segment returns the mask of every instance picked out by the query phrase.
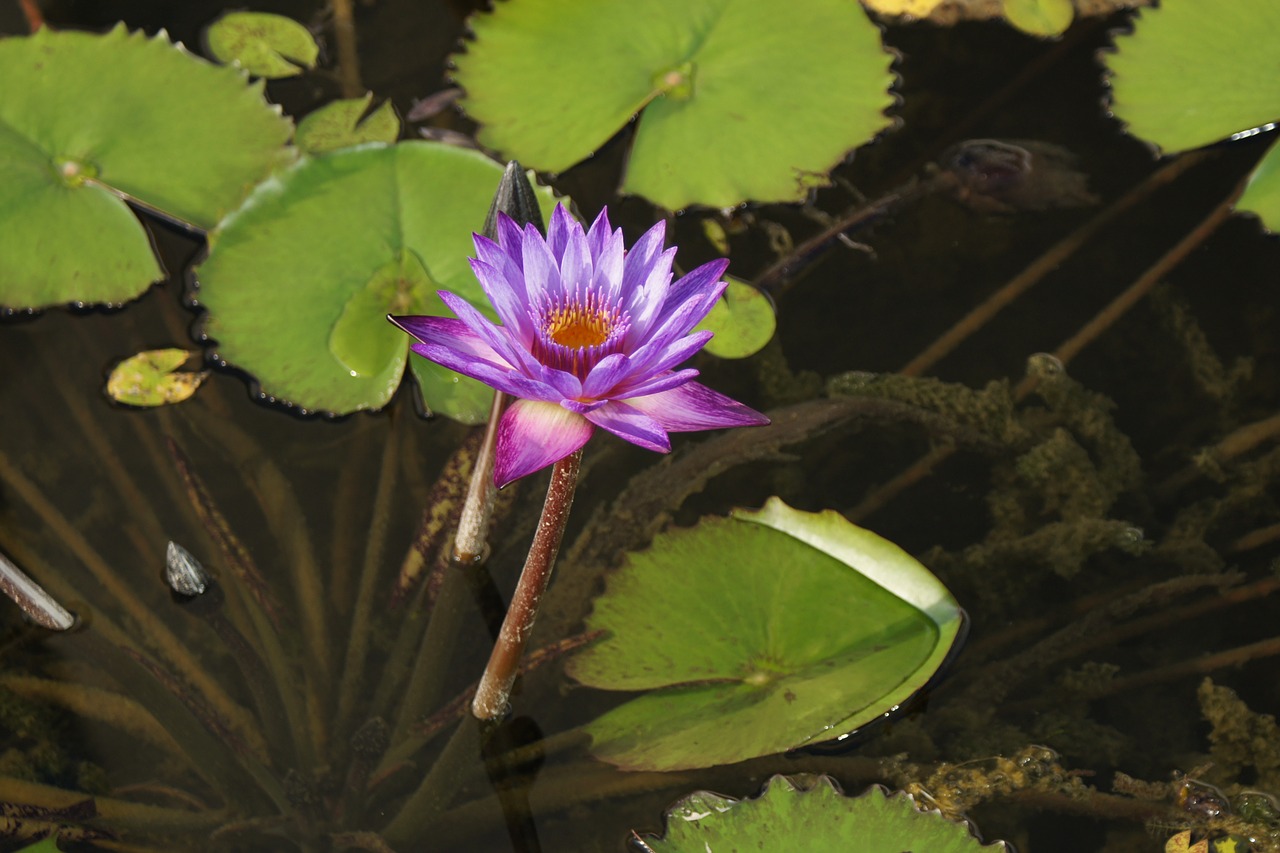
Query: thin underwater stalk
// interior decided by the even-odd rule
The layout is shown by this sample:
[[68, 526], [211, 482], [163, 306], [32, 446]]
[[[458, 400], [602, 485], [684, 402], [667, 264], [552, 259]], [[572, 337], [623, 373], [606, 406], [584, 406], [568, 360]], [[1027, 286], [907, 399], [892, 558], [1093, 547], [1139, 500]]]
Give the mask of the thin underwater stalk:
[[497, 640], [479, 685], [472, 706], [472, 712], [478, 719], [493, 720], [505, 713], [524, 649], [531, 634], [541, 600], [550, 582], [551, 574], [567, 522], [578, 480], [582, 453], [581, 448], [554, 464], [543, 509], [528, 556]]
[[367, 673], [366, 660], [373, 607], [379, 591], [380, 567], [385, 553], [389, 520], [401, 457], [398, 424], [402, 422], [404, 406], [399, 406], [391, 412], [390, 433], [383, 442], [383, 449], [360, 573], [359, 583], [347, 638], [347, 648], [339, 686], [335, 733], [341, 736], [347, 732], [358, 699], [363, 693], [363, 678]]
[[331, 6], [333, 15], [335, 40], [338, 48], [338, 68], [343, 98], [358, 98], [364, 91], [360, 74], [357, 33], [355, 26], [352, 0], [332, 0]]
[[[142, 602], [96, 550], [90, 545], [81, 532], [52, 505], [40, 489], [14, 466], [4, 451], [0, 449], [0, 480], [9, 486], [18, 497], [35, 511], [47, 528], [89, 571], [92, 576], [127, 614], [147, 646], [163, 657], [179, 671], [219, 713], [240, 728], [251, 727], [251, 716], [229, 696], [201, 663], [162, 620], [146, 604]], [[59, 595], [65, 600], [71, 600], [67, 595]]]
[[[1245, 186], [1242, 182], [1229, 196], [1217, 205], [1211, 213], [1172, 247], [1074, 334], [1061, 343], [1052, 354], [1064, 366], [1119, 320], [1191, 252], [1202, 244], [1230, 215]], [[936, 465], [954, 453], [954, 447], [941, 445], [930, 450], [909, 467], [874, 490], [845, 514], [852, 522], [859, 522], [880, 509], [908, 488], [928, 475]], [[1033, 391], [1039, 379], [1029, 375], [1015, 387], [1014, 397], [1020, 401]]]
[[11, 561], [4, 553], [0, 551], [0, 592], [15, 602], [25, 615], [39, 626], [54, 631], [64, 631], [73, 627], [75, 620], [73, 615]]
[[464, 718], [459, 723], [420, 785], [406, 801], [381, 834], [395, 848], [405, 847], [421, 837], [429, 823], [445, 810], [457, 792], [457, 780], [466, 768], [480, 753], [482, 742], [489, 724]]

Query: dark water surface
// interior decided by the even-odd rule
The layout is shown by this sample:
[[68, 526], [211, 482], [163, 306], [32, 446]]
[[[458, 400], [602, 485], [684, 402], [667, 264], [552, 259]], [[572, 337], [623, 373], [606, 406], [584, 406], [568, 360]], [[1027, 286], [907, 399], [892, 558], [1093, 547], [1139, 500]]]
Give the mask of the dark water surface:
[[[877, 491], [934, 447], [936, 437], [914, 425], [874, 425], [824, 436], [793, 448], [794, 456], [728, 472], [676, 514], [678, 524], [776, 494], [801, 509], [837, 508], [921, 557], [947, 582], [973, 618], [969, 646], [924, 713], [878, 732], [849, 757], [763, 759], [737, 767], [662, 777], [612, 772], [572, 744], [514, 768], [533, 783], [496, 796], [489, 775], [471, 758], [457, 780], [458, 805], [420, 849], [618, 850], [630, 829], [657, 831], [664, 806], [697, 787], [750, 796], [772, 772], [828, 771], [852, 790], [889, 778], [870, 757], [900, 753], [920, 763], [970, 761], [1044, 743], [1095, 787], [1109, 792], [1115, 770], [1158, 782], [1205, 764], [1211, 742], [1195, 695], [1204, 675], [1232, 688], [1257, 713], [1280, 709], [1277, 660], [1261, 652], [1178, 669], [1208, 653], [1227, 653], [1274, 636], [1275, 604], [1262, 593], [1220, 607], [1217, 585], [1189, 585], [1126, 615], [1106, 641], [1029, 660], [1017, 656], [1111, 602], [1178, 578], [1236, 568], [1244, 585], [1264, 583], [1280, 550], [1265, 530], [1277, 522], [1276, 449], [1271, 436], [1206, 473], [1183, 474], [1203, 448], [1276, 413], [1280, 363], [1280, 245], [1247, 217], [1234, 217], [1211, 233], [1142, 298], [1068, 360], [1068, 376], [1096, 395], [1072, 427], [1083, 467], [1018, 465], [1013, 450], [956, 453], [894, 498]], [[48, 312], [0, 324], [0, 451], [51, 510], [11, 483], [0, 484], [0, 545], [36, 574], [43, 567], [72, 579], [80, 601], [104, 595], [84, 571], [78, 535], [169, 624], [192, 635], [210, 672], [230, 671], [228, 656], [170, 601], [158, 578], [167, 538], [213, 552], [171, 474], [163, 437], [179, 444], [272, 584], [287, 595], [301, 548], [311, 550], [322, 575], [337, 661], [346, 646], [344, 614], [359, 578], [383, 446], [394, 441], [403, 460], [386, 526], [384, 571], [399, 562], [439, 469], [468, 431], [451, 423], [418, 419], [402, 393], [390, 413], [304, 420], [252, 401], [242, 376], [218, 371], [193, 400], [163, 411], [129, 411], [110, 405], [101, 392], [109, 365], [140, 350], [188, 343], [193, 316], [184, 306], [184, 268], [201, 249], [198, 239], [150, 223], [170, 278], [121, 311]], [[1080, 25], [1059, 42], [1038, 42], [998, 24], [891, 28], [885, 40], [898, 48], [902, 127], [864, 149], [839, 173], [872, 200], [906, 183], [952, 143], [968, 138], [1039, 139], [1073, 152], [1101, 203], [1091, 207], [993, 216], [931, 196], [854, 235], [869, 251], [837, 247], [802, 270], [779, 297], [779, 335], [772, 348], [745, 363], [699, 362], [707, 382], [763, 409], [815, 395], [823, 379], [850, 371], [896, 372], [979, 303], [1154, 172], [1159, 163], [1102, 110], [1105, 90], [1096, 56], [1115, 21]], [[924, 374], [977, 389], [994, 380], [1021, 381], [1030, 355], [1055, 351], [1209, 215], [1252, 166], [1270, 138], [1219, 147], [1062, 257], [1033, 288]], [[470, 5], [378, 0], [357, 6], [363, 81], [400, 109], [439, 89]], [[995, 797], [972, 812], [987, 839], [1006, 838], [1028, 851], [1162, 850], [1165, 838], [1103, 802]], [[1153, 546], [1141, 555], [1099, 546], [1075, 567], [1063, 566], [1058, 543], [966, 554], [1080, 516], [1082, 480], [1111, 469], [1116, 435], [1128, 437], [1142, 469], [1097, 515], [1133, 526]], [[122, 742], [109, 729], [57, 719], [61, 754], [48, 759], [48, 784], [136, 786], [143, 800], [173, 806], [163, 754]], [[515, 746], [564, 732], [617, 703], [617, 698], [569, 686], [553, 665], [528, 680], [502, 738]], [[198, 45], [200, 28], [223, 9], [217, 4], [52, 2], [48, 18], [64, 27], [105, 27], [117, 20]], [[557, 183], [589, 216], [608, 201], [633, 238], [652, 215], [637, 199], [611, 205], [623, 140]], [[56, 643], [35, 643], [11, 608], [4, 608], [4, 678], [36, 667], [96, 685], [102, 675]], [[652, 458], [599, 438], [591, 444], [575, 525]], [[490, 644], [482, 605], [464, 600], [444, 698], [462, 690], [478, 673]], [[525, 487], [495, 548], [495, 587], [507, 597], [539, 498], [540, 480]], [[310, 75], [269, 85], [268, 94], [296, 115], [337, 96], [337, 82]], [[763, 227], [734, 238], [731, 273], [749, 279], [772, 261]], [[693, 216], [674, 226], [686, 269], [711, 255]], [[797, 244], [818, 228], [796, 208], [773, 207], [754, 212], [790, 229]], [[271, 458], [299, 501], [300, 516], [282, 512], [261, 460]], [[1278, 772], [1261, 761], [1213, 781], [1265, 786]], [[1151, 673], [1150, 681], [1086, 700], [1111, 665], [1119, 678]], [[318, 4], [254, 4], [323, 27]], [[1034, 395], [1022, 407], [1028, 428], [1054, 418]], [[841, 189], [820, 192], [817, 205], [836, 213], [853, 202]], [[40, 738], [18, 731], [13, 712], [5, 746], [21, 750]], [[22, 19], [9, 6], [0, 11], [0, 32], [22, 32]], [[993, 677], [1012, 686], [987, 701], [974, 689]], [[82, 758], [102, 768], [98, 778], [79, 768]], [[465, 119], [447, 115], [438, 123], [466, 129]]]

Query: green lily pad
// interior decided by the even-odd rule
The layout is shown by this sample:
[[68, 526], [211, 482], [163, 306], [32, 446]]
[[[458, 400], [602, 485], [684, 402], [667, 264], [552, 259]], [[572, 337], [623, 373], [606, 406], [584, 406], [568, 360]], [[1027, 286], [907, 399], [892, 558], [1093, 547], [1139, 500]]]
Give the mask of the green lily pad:
[[208, 27], [206, 33], [207, 45], [211, 54], [221, 62], [236, 65], [255, 76], [274, 79], [295, 76], [315, 66], [319, 53], [319, 47], [309, 30], [293, 19], [276, 14], [255, 12], [231, 12], [224, 15]]
[[108, 378], [106, 389], [109, 398], [124, 404], [143, 407], [152, 407], [180, 402], [192, 396], [208, 375], [208, 371], [192, 372], [177, 372], [177, 368], [189, 359], [193, 353], [178, 347], [141, 352], [122, 361], [114, 367]]
[[1075, 9], [1071, 0], [1004, 0], [1004, 12], [1007, 19], [1013, 26], [1029, 34], [1040, 36], [1054, 36], [1062, 34], [1070, 26], [1075, 14]]
[[772, 303], [766, 294], [747, 283], [727, 276], [728, 286], [720, 299], [695, 330], [712, 330], [715, 336], [704, 346], [706, 351], [721, 358], [734, 359], [747, 357], [761, 350], [771, 339], [776, 329], [776, 316]]
[[401, 123], [390, 100], [386, 101], [371, 113], [366, 114], [373, 97], [372, 93], [367, 93], [364, 97], [334, 101], [310, 113], [299, 122], [295, 138], [296, 146], [306, 154], [319, 154], [370, 142], [394, 143], [399, 136]]
[[461, 106], [481, 123], [478, 141], [540, 170], [561, 171], [588, 157], [642, 110], [622, 189], [673, 210], [696, 204], [728, 208], [745, 201], [797, 201], [850, 151], [889, 125], [884, 112], [892, 103], [890, 57], [881, 46], [878, 30], [856, 4], [842, 0], [811, 0], [797, 5], [766, 0], [648, 0], [642, 3], [602, 4], [593, 0], [523, 0], [497, 4], [494, 11], [471, 18], [475, 41], [456, 59], [456, 82], [466, 90]]
[[[1116, 53], [1106, 58], [1112, 79], [1112, 110], [1130, 132], [1170, 153], [1195, 148], [1229, 137], [1244, 135], [1280, 120], [1280, 76], [1274, 73], [1275, 44], [1280, 43], [1280, 5], [1270, 0], [1237, 0], [1223, 4], [1187, 2], [1169, 3], [1141, 14], [1132, 33], [1116, 37]], [[1258, 214], [1269, 230], [1280, 230], [1280, 170], [1276, 145], [1265, 156], [1238, 207]]]
[[922, 812], [914, 800], [904, 793], [890, 794], [878, 785], [853, 798], [844, 795], [830, 776], [774, 776], [768, 780], [760, 797], [739, 801], [706, 791], [695, 792], [677, 803], [668, 812], [664, 837], [641, 837], [640, 848], [651, 853], [745, 853], [749, 851], [857, 851], [861, 853], [902, 853], [909, 850], [924, 853], [972, 853], [1008, 850], [1003, 841], [984, 846], [966, 824], [950, 821], [935, 810]]
[[0, 225], [7, 249], [0, 253], [0, 306], [34, 309], [65, 303], [121, 303], [137, 296], [164, 274], [152, 251], [149, 238], [123, 199], [129, 199], [200, 228], [211, 228], [225, 212], [237, 206], [253, 185], [293, 155], [286, 146], [292, 125], [264, 101], [260, 84], [247, 85], [242, 72], [199, 60], [161, 36], [152, 38], [117, 27], [105, 35], [42, 29], [30, 36], [0, 39], [0, 79], [5, 83], [0, 105]]
[[[467, 260], [474, 255], [471, 233], [481, 228], [503, 168], [478, 152], [437, 143], [410, 141], [393, 145], [369, 144], [303, 160], [262, 186], [209, 236], [210, 254], [197, 266], [198, 300], [207, 311], [204, 332], [215, 340], [217, 357], [253, 375], [262, 394], [307, 410], [343, 413], [385, 406], [399, 385], [408, 359], [428, 408], [470, 424], [486, 419], [493, 390], [409, 353], [410, 338], [385, 320], [387, 313], [449, 315], [435, 290], [451, 290], [494, 316]], [[539, 199], [547, 216], [555, 205], [551, 192], [541, 189]]]
[[933, 677], [957, 641], [964, 616], [955, 601], [938, 580], [902, 549], [832, 512], [798, 512], [774, 497], [759, 511], [744, 511], [656, 537], [650, 550], [628, 555], [627, 565], [608, 577], [606, 591], [595, 602], [587, 629], [609, 631], [607, 638], [569, 660], [567, 672], [585, 685], [609, 690], [650, 691], [586, 725], [595, 756], [628, 770], [676, 770], [732, 763], [835, 738], [869, 723], [907, 701]]

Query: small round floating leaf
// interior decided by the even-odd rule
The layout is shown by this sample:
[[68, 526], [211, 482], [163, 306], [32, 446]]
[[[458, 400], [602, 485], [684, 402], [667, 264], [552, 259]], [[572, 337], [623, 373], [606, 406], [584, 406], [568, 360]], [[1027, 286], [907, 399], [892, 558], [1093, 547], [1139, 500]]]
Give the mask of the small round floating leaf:
[[169, 348], [142, 352], [123, 360], [112, 369], [106, 385], [107, 395], [117, 402], [138, 407], [153, 407], [181, 402], [192, 396], [208, 375], [208, 371], [192, 372], [176, 372], [178, 368], [192, 356], [193, 352], [177, 348]]
[[609, 576], [605, 593], [596, 600], [587, 628], [607, 630], [607, 638], [569, 661], [568, 674], [589, 686], [611, 690], [651, 690], [586, 725], [596, 756], [625, 769], [674, 770], [732, 763], [835, 737], [865, 725], [908, 700], [937, 672], [959, 635], [963, 615], [946, 589], [920, 564], [896, 546], [830, 512], [814, 514], [795, 511], [775, 498], [759, 511], [740, 511], [726, 519], [705, 519], [695, 527], [659, 535], [649, 550], [628, 555], [626, 566]]
[[13, 308], [36, 308], [71, 302], [120, 303], [135, 297], [163, 275], [146, 234], [121, 198], [127, 197], [201, 228], [208, 228], [242, 200], [252, 186], [293, 155], [286, 146], [291, 124], [263, 100], [260, 85], [247, 85], [242, 72], [197, 59], [165, 38], [129, 33], [121, 26], [103, 35], [42, 29], [30, 36], [0, 39], [0, 76], [6, 91], [0, 101], [0, 227], [4, 228], [7, 249], [0, 254], [0, 304]]
[[315, 66], [319, 53], [319, 47], [309, 30], [301, 24], [287, 17], [270, 13], [248, 12], [229, 12], [211, 24], [206, 32], [207, 43], [210, 53], [221, 62], [237, 65], [252, 75], [265, 78], [283, 78], [297, 75]]
[[1012, 25], [1029, 34], [1040, 36], [1054, 36], [1062, 34], [1070, 25], [1074, 17], [1075, 10], [1071, 0], [1005, 0], [1004, 5], [1005, 16]]
[[369, 142], [392, 143], [399, 137], [400, 123], [391, 101], [386, 101], [371, 113], [366, 114], [373, 97], [372, 93], [367, 93], [364, 97], [335, 101], [310, 113], [299, 122], [294, 143], [306, 154], [318, 154]]
[[720, 299], [695, 330], [711, 330], [715, 335], [705, 346], [705, 351], [722, 358], [733, 359], [749, 357], [760, 350], [771, 340], [776, 328], [776, 315], [772, 304], [767, 295], [745, 282], [728, 276], [728, 286]]
[[[488, 304], [467, 262], [474, 253], [470, 235], [482, 225], [503, 169], [480, 153], [435, 143], [411, 141], [393, 145], [369, 144], [303, 160], [262, 186], [210, 236], [210, 254], [197, 268], [198, 300], [207, 310], [205, 332], [217, 342], [217, 356], [254, 376], [262, 393], [305, 409], [342, 413], [383, 407], [402, 380], [411, 339], [385, 321], [387, 313], [447, 314], [435, 291], [450, 290], [488, 312]], [[449, 382], [443, 399], [424, 383], [424, 404], [433, 411], [472, 422], [474, 406], [453, 390], [465, 384]], [[545, 189], [538, 197], [548, 215], [555, 202]]]
[[1280, 40], [1280, 4], [1270, 0], [1233, 0], [1229, 4], [1182, 1], [1141, 12], [1131, 33], [1116, 37], [1116, 52], [1105, 59], [1112, 76], [1112, 110], [1132, 134], [1172, 152], [1199, 147], [1280, 119], [1280, 77], [1275, 68], [1275, 46]]
[[466, 93], [461, 105], [482, 124], [478, 141], [535, 168], [560, 172], [591, 155], [641, 110], [623, 189], [673, 210], [696, 204], [728, 208], [746, 200], [793, 201], [804, 198], [811, 178], [824, 175], [847, 154], [890, 124], [883, 111], [891, 105], [890, 57], [881, 47], [878, 31], [858, 6], [846, 0], [815, 0], [786, 6], [767, 0], [650, 0], [641, 4], [622, 0], [523, 0], [498, 4], [493, 12], [472, 19], [475, 40], [456, 61], [456, 79]]
[[854, 797], [844, 796], [831, 777], [777, 776], [770, 778], [758, 798], [737, 801], [701, 790], [679, 801], [668, 811], [664, 837], [642, 839], [652, 853], [735, 853], [739, 851], [857, 851], [861, 853], [902, 853], [909, 850], [924, 853], [973, 853], [1008, 850], [1003, 841], [984, 846], [973, 834], [968, 825], [949, 820], [936, 811], [922, 811], [908, 794], [889, 794], [877, 785]]

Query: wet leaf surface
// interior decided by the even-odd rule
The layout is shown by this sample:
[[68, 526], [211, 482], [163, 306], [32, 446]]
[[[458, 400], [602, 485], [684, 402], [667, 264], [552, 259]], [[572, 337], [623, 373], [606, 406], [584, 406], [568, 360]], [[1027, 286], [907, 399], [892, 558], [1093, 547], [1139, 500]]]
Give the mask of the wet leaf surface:
[[368, 112], [374, 94], [368, 92], [363, 98], [347, 99], [334, 101], [310, 113], [299, 122], [294, 143], [305, 153], [315, 155], [370, 142], [394, 143], [400, 134], [400, 121], [390, 100], [386, 101], [373, 111]]

